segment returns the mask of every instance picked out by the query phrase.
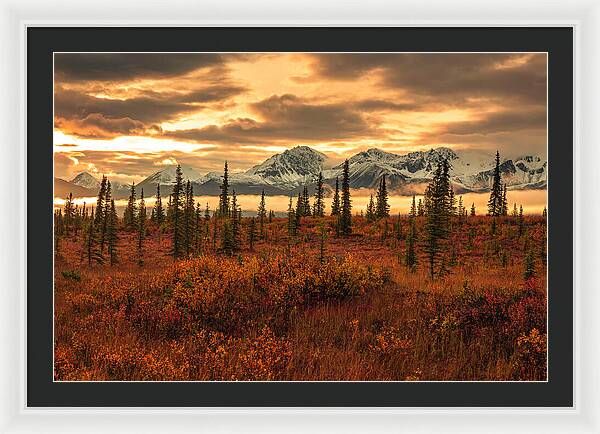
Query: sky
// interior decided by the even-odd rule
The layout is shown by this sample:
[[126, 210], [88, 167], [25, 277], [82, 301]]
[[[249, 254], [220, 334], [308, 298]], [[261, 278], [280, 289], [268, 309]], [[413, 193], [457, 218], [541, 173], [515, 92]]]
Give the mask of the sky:
[[326, 154], [333, 165], [361, 151], [374, 147], [398, 154], [444, 146], [457, 150], [469, 150], [493, 153], [497, 150], [506, 158], [532, 152], [546, 159], [546, 103], [547, 81], [546, 54], [523, 53], [507, 54], [279, 53], [212, 53], [208, 54], [140, 53], [90, 54], [56, 53], [54, 60], [54, 146], [55, 176], [68, 180], [83, 171], [122, 182], [138, 182], [165, 166], [179, 163], [196, 168], [201, 172], [221, 171], [226, 159], [231, 171], [243, 171], [273, 155], [298, 145], [307, 145]]

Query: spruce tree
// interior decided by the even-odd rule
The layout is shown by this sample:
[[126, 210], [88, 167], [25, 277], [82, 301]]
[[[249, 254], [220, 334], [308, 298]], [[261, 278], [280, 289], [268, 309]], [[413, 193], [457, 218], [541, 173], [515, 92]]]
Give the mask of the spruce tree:
[[153, 209], [154, 213], [154, 220], [159, 229], [164, 222], [165, 218], [164, 211], [162, 205], [162, 200], [160, 190], [160, 184], [157, 184], [156, 197], [156, 199], [155, 204]]
[[267, 216], [264, 188], [261, 193], [261, 196], [257, 212], [257, 215], [259, 219], [259, 223], [260, 237], [264, 239], [265, 232], [264, 230], [265, 220]]
[[202, 211], [199, 201], [196, 205], [195, 211], [194, 234], [194, 250], [196, 255], [200, 255], [202, 248], [203, 231], [202, 218]]
[[340, 226], [340, 231], [342, 235], [346, 236], [352, 234], [351, 207], [350, 187], [349, 174], [349, 164], [348, 160], [345, 160], [343, 168], [342, 189], [341, 203]]
[[397, 222], [396, 220], [395, 226], [395, 230], [396, 238], [398, 241], [403, 239], [404, 236], [403, 231], [403, 227], [400, 213], [398, 213]]
[[105, 261], [104, 260], [99, 250], [97, 235], [97, 230], [94, 223], [94, 220], [91, 220], [88, 225], [87, 232], [85, 239], [85, 249], [88, 262], [88, 265], [91, 266], [93, 261], [94, 262], [101, 264]]
[[420, 216], [424, 216], [425, 214], [425, 210], [422, 199], [420, 198], [418, 202], [417, 211], [417, 215]]
[[137, 207], [136, 200], [135, 183], [132, 183], [130, 190], [130, 194], [127, 205], [124, 212], [124, 217], [123, 221], [126, 229], [132, 231], [137, 229]]
[[94, 224], [97, 230], [101, 231], [101, 229], [103, 226], [105, 203], [106, 196], [107, 180], [106, 176], [103, 176], [101, 180], [100, 187], [97, 198], [96, 211], [95, 219]]
[[497, 150], [495, 160], [495, 166], [493, 174], [492, 185], [490, 194], [490, 198], [488, 202], [488, 215], [495, 217], [502, 215], [502, 188], [500, 168], [500, 158], [499, 153]]
[[411, 272], [415, 271], [417, 265], [416, 244], [416, 239], [417, 235], [416, 230], [416, 223], [417, 211], [415, 203], [415, 196], [413, 195], [411, 210], [409, 216], [409, 230], [406, 242], [405, 264]]
[[334, 193], [332, 204], [331, 214], [332, 216], [336, 216], [340, 214], [340, 206], [339, 185], [339, 179], [337, 176], [336, 179]]
[[137, 260], [138, 266], [143, 266], [144, 262], [143, 245], [145, 237], [146, 227], [146, 217], [147, 219], [146, 211], [143, 188], [140, 195], [139, 212], [137, 220], [138, 226], [138, 233], [137, 256]]
[[523, 209], [522, 205], [520, 205], [518, 219], [518, 236], [521, 237], [524, 235], [524, 220]]
[[195, 206], [193, 194], [193, 188], [189, 179], [185, 186], [185, 194], [183, 202], [184, 203], [183, 210], [183, 250], [186, 256], [190, 255], [192, 251], [195, 222]]
[[223, 179], [222, 183], [220, 187], [221, 191], [219, 198], [219, 214], [222, 216], [229, 216], [229, 193], [228, 170], [228, 165], [227, 160], [224, 165], [224, 170]]
[[476, 214], [476, 209], [474, 203], [472, 203], [472, 206], [470, 212], [470, 214], [473, 218]]
[[457, 211], [458, 216], [462, 219], [464, 217], [465, 213], [464, 204], [463, 206], [462, 194], [459, 198], [458, 204]]
[[388, 196], [386, 184], [386, 176], [384, 173], [379, 183], [379, 186], [376, 197], [376, 218], [379, 219], [389, 217], [389, 209]]
[[502, 216], [506, 216], [508, 215], [508, 211], [507, 192], [507, 186], [504, 182], [502, 195], [501, 210], [501, 214]]
[[182, 176], [181, 166], [177, 164], [175, 182], [171, 196], [172, 229], [172, 254], [175, 260], [183, 257], [185, 253], [183, 240], [184, 234], [184, 227], [183, 210], [185, 194]]
[[72, 193], [70, 193], [66, 200], [64, 206], [64, 218], [63, 218], [65, 230], [65, 235], [69, 237], [70, 229], [73, 224], [74, 216], [74, 206]]
[[547, 208], [545, 205], [542, 212], [542, 216], [545, 220], [547, 217]]
[[240, 235], [240, 222], [239, 215], [241, 215], [241, 211], [238, 207], [236, 194], [234, 189], [232, 192], [231, 209], [231, 225], [232, 247], [232, 251], [239, 251], [241, 242]]
[[296, 211], [294, 210], [292, 197], [290, 195], [290, 197], [287, 214], [288, 221], [287, 223], [288, 235], [291, 236], [295, 236], [297, 231], [297, 224]]
[[308, 191], [307, 186], [303, 186], [302, 199], [302, 215], [303, 217], [307, 217], [311, 216], [311, 208], [310, 204]]
[[107, 224], [106, 239], [108, 246], [108, 253], [110, 260], [110, 264], [111, 266], [115, 265], [118, 261], [117, 247], [118, 239], [118, 219], [114, 202], [114, 199], [111, 199], [109, 211], [107, 217]]
[[366, 217], [367, 221], [371, 222], [375, 220], [376, 214], [374, 201], [373, 196], [371, 193], [369, 202], [367, 206], [366, 213]]
[[104, 251], [105, 238], [107, 230], [108, 220], [110, 212], [111, 203], [112, 199], [111, 194], [111, 185], [110, 181], [106, 180], [105, 195], [103, 203], [102, 213], [101, 226], [99, 231], [100, 233], [100, 251], [102, 255]]
[[295, 214], [296, 220], [296, 227], [299, 228], [301, 222], [301, 218], [303, 214], [303, 202], [301, 193], [299, 191], [296, 206]]
[[324, 217], [325, 207], [324, 201], [323, 180], [322, 172], [320, 172], [317, 181], [315, 192], [315, 196], [313, 208], [313, 217]]
[[444, 241], [449, 235], [450, 212], [449, 185], [449, 166], [447, 160], [439, 162], [434, 174], [434, 177], [428, 188], [430, 192], [430, 197], [428, 209], [426, 211], [425, 238], [425, 245], [424, 249], [428, 256], [430, 278], [434, 279], [436, 266], [439, 265], [443, 268], [443, 264], [440, 260]]
[[229, 256], [233, 255], [234, 249], [234, 243], [232, 229], [229, 218], [225, 218], [223, 221], [221, 237], [221, 244], [220, 248], [221, 252]]

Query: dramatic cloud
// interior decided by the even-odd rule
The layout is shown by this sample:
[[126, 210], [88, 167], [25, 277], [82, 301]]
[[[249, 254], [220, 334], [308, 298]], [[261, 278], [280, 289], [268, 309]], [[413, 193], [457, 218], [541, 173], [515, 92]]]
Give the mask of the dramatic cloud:
[[482, 97], [493, 98], [507, 98], [511, 100], [524, 100], [532, 103], [545, 104], [546, 86], [546, 54], [419, 54], [331, 54], [331, 55], [313, 55], [313, 70], [317, 76], [333, 79], [354, 81], [367, 74], [379, 74], [382, 86], [401, 89], [409, 94], [429, 97], [439, 100], [462, 100]]
[[54, 57], [54, 67], [57, 78], [62, 81], [85, 81], [89, 80], [108, 81], [118, 81], [145, 78], [161, 78], [181, 75], [202, 68], [222, 65], [225, 61], [223, 56], [219, 54], [194, 54], [142, 53], [118, 53], [114, 54], [94, 53], [57, 53]]
[[165, 136], [204, 143], [209, 141], [224, 143], [259, 143], [265, 140], [293, 140], [316, 141], [362, 136], [368, 136], [374, 132], [373, 127], [367, 123], [361, 114], [341, 104], [316, 104], [308, 103], [294, 95], [287, 94], [280, 96], [274, 95], [268, 98], [250, 105], [250, 110], [262, 120], [243, 118], [231, 120], [220, 126], [212, 125], [200, 129], [182, 130], [165, 133]]
[[374, 147], [400, 153], [440, 146], [484, 151], [491, 154], [498, 148], [503, 157], [515, 156], [525, 151], [546, 156], [546, 55], [525, 53], [505, 54], [392, 54], [311, 54], [307, 53], [221, 54], [162, 54], [158, 53], [88, 54], [55, 54], [55, 169], [57, 176], [68, 178], [83, 170], [108, 174], [123, 182], [138, 181], [161, 167], [177, 162], [195, 167], [201, 172], [221, 170], [224, 160], [228, 160], [232, 170], [244, 170], [276, 153], [300, 144], [307, 144], [339, 161], [359, 151]]

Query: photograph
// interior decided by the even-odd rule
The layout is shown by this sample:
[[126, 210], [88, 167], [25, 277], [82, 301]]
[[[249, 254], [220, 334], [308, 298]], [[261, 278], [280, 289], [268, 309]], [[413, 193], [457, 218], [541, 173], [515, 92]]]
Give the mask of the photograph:
[[[124, 52], [53, 52], [53, 203], [46, 197], [48, 222], [53, 211], [53, 382], [548, 382], [548, 299], [548, 52]], [[553, 157], [553, 169], [562, 164]]]

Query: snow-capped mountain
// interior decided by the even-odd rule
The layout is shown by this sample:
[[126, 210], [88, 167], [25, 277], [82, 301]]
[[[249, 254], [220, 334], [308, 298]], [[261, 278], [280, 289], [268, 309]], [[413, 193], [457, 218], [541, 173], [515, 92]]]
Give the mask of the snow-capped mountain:
[[[491, 185], [495, 161], [493, 153], [478, 151], [456, 151], [443, 147], [423, 151], [413, 152], [401, 155], [374, 148], [356, 154], [349, 159], [350, 179], [351, 188], [375, 189], [385, 173], [389, 190], [401, 194], [410, 194], [431, 180], [439, 161], [446, 158], [450, 163], [451, 180], [457, 192], [486, 191]], [[263, 162], [243, 172], [236, 172], [234, 167], [229, 167], [229, 185], [238, 194], [259, 194], [264, 190], [267, 195], [295, 194], [306, 185], [311, 192], [321, 171], [327, 188], [335, 184], [336, 176], [341, 179], [343, 164], [338, 164], [330, 169], [325, 155], [306, 146], [298, 146], [268, 158]], [[545, 188], [547, 181], [547, 161], [536, 155], [526, 155], [512, 159], [501, 160], [502, 179], [510, 189], [526, 189]], [[223, 172], [211, 172], [204, 174], [192, 167], [185, 165], [181, 167], [184, 182], [190, 180], [196, 195], [219, 195]], [[170, 193], [175, 182], [175, 166], [166, 166], [135, 185], [138, 195], [143, 187], [146, 196], [154, 195], [157, 183], [161, 185], [161, 193], [166, 196]], [[73, 189], [84, 189], [96, 196], [100, 184], [98, 179], [86, 172], [82, 172], [69, 182]], [[127, 197], [130, 186], [111, 181], [114, 196], [118, 198]]]
[[[397, 190], [410, 189], [411, 185], [425, 183], [432, 179], [439, 160], [446, 159], [450, 162], [450, 174], [452, 182], [459, 191], [480, 191], [488, 189], [491, 185], [495, 161], [494, 156], [479, 152], [456, 152], [448, 148], [441, 147], [427, 151], [419, 151], [401, 155], [386, 152], [375, 148], [357, 154], [349, 159], [350, 184], [352, 188], [376, 188], [384, 173], [390, 189]], [[546, 161], [537, 156], [525, 156], [515, 159], [507, 159], [501, 162], [500, 168], [503, 181], [512, 189], [541, 188], [546, 187]], [[326, 180], [341, 176], [343, 165], [339, 165], [328, 171], [324, 172]]]
[[[176, 166], [166, 166], [165, 168], [153, 174], [144, 180], [143, 183], [167, 185], [171, 185], [175, 184], [176, 176]], [[183, 166], [182, 164], [181, 168], [183, 181], [186, 182], [189, 180], [195, 182], [203, 178], [203, 175], [195, 169], [189, 166]]]
[[93, 176], [87, 172], [81, 172], [73, 178], [70, 182], [81, 187], [94, 190], [98, 190], [100, 187], [100, 181]]
[[285, 186], [291, 188], [313, 182], [318, 175], [323, 170], [323, 166], [327, 158], [324, 154], [314, 150], [307, 146], [298, 146], [279, 154], [273, 155], [262, 163], [246, 171], [244, 175], [252, 177], [258, 177], [266, 183], [270, 185]]
[[[94, 196], [97, 195], [100, 188], [100, 180], [88, 172], [82, 172], [77, 175], [70, 181], [65, 181], [72, 184], [89, 190], [90, 195]], [[114, 180], [110, 180], [112, 193], [114, 196], [119, 197], [124, 193], [129, 191], [129, 186], [120, 182]]]

